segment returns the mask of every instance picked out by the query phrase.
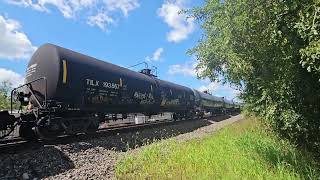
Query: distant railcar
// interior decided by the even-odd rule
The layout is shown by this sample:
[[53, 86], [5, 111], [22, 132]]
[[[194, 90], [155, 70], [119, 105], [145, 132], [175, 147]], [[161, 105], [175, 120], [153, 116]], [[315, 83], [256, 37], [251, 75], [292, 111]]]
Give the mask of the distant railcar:
[[188, 114], [189, 112], [193, 112], [194, 102], [194, 94], [192, 90], [192, 89], [179, 85], [169, 82], [161, 80], [157, 80], [157, 81], [159, 85], [159, 89], [161, 96], [160, 110], [163, 112], [168, 112], [170, 111], [179, 112], [179, 114]]
[[224, 98], [222, 97], [213, 96], [213, 95], [195, 90], [194, 89], [194, 93], [195, 93], [198, 100], [196, 100], [197, 106], [199, 110], [197, 111], [205, 112], [209, 112], [212, 114], [220, 115], [220, 114], [224, 113], [224, 110], [226, 107], [224, 100]]

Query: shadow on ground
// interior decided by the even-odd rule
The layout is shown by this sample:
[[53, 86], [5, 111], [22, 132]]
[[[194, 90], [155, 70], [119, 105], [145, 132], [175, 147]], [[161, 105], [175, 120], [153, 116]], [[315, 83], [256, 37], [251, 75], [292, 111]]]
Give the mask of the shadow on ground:
[[41, 150], [31, 151], [21, 153], [17, 154], [12, 154], [0, 155], [0, 179], [23, 179], [23, 175], [26, 180], [27, 176], [32, 177], [36, 177], [40, 178], [54, 175], [75, 167], [73, 163], [62, 151], [52, 146], [50, 147], [46, 147]]

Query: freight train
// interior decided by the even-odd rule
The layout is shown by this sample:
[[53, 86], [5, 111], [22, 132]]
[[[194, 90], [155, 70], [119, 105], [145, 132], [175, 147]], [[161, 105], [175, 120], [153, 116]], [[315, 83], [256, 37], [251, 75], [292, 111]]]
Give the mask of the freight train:
[[121, 118], [125, 118], [130, 114], [141, 113], [147, 116], [155, 115], [160, 113], [171, 112], [173, 120], [200, 117], [205, 113], [209, 112], [213, 114], [230, 113], [239, 111], [241, 104], [234, 103], [223, 98], [214, 96], [183, 86], [159, 79], [151, 73], [151, 69], [144, 69], [139, 72], [134, 71], [106, 62], [51, 44], [45, 44], [38, 48], [31, 58], [26, 71], [25, 80], [25, 84], [14, 89], [11, 93], [11, 111], [12, 109], [12, 103], [16, 100], [23, 107], [24, 111], [20, 112], [19, 116], [14, 116], [7, 111], [0, 111], [0, 131], [10, 131], [14, 126], [19, 125], [19, 135], [24, 138], [29, 139], [39, 138], [46, 139], [51, 139], [63, 134], [72, 134], [94, 132], [98, 129], [100, 123], [105, 121], [106, 117], [111, 115], [114, 119]]

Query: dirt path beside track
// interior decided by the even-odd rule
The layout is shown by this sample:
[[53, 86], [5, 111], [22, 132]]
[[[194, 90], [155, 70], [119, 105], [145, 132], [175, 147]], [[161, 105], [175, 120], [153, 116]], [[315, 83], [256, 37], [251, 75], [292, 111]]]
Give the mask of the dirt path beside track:
[[184, 141], [189, 140], [195, 138], [201, 138], [210, 134], [211, 133], [216, 131], [226, 126], [243, 119], [243, 115], [237, 115], [224, 120], [218, 121], [214, 119], [208, 119], [208, 122], [212, 123], [210, 125], [199, 128], [189, 133], [181, 134], [173, 138], [180, 141]]

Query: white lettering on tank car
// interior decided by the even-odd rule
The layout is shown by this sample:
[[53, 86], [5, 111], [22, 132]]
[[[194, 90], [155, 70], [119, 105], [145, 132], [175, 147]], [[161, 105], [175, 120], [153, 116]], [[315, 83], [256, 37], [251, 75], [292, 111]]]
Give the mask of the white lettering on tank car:
[[120, 84], [108, 82], [103, 82], [103, 87], [110, 89], [119, 89], [120, 88]]
[[86, 79], [86, 84], [90, 86], [95, 86], [93, 87], [99, 86], [99, 81], [90, 79]]
[[26, 77], [32, 76], [33, 73], [36, 72], [37, 63], [30, 65], [27, 69], [26, 73]]
[[[112, 82], [101, 82], [100, 84], [100, 81], [91, 79], [86, 79], [86, 85], [96, 87], [101, 87], [109, 89], [113, 89], [117, 90], [120, 89], [121, 85], [120, 84]], [[122, 85], [124, 88], [125, 89], [126, 89], [126, 85]]]

